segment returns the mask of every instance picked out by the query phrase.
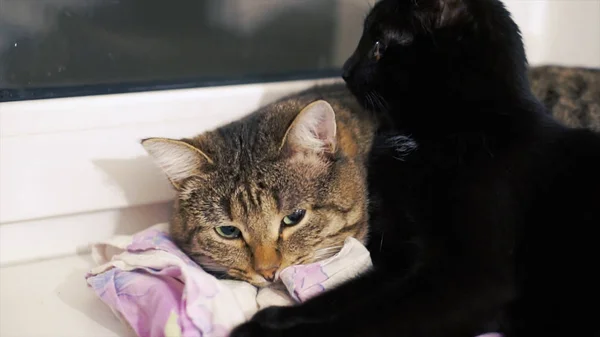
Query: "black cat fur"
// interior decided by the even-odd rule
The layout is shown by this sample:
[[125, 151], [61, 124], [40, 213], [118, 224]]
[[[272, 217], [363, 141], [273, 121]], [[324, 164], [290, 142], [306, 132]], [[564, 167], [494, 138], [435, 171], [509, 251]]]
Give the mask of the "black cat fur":
[[600, 225], [600, 136], [589, 130], [567, 128], [554, 121], [530, 92], [527, 76], [527, 62], [519, 31], [500, 0], [382, 0], [369, 13], [359, 45], [344, 67], [344, 78], [350, 90], [366, 108], [374, 110], [383, 121], [370, 168], [370, 189], [373, 202], [369, 246], [375, 265], [374, 270], [299, 306], [267, 308], [233, 331], [232, 336], [336, 336], [473, 337], [482, 332], [501, 332], [508, 336], [600, 336], [600, 275], [597, 270], [596, 227]]

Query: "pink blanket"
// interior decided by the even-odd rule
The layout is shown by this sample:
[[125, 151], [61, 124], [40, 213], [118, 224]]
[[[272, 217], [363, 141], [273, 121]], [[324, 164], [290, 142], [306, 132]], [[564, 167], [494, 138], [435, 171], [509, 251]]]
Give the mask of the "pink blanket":
[[[352, 238], [347, 239], [341, 251], [333, 257], [313, 264], [287, 267], [280, 274], [282, 284], [278, 287], [257, 289], [248, 283], [230, 280], [219, 280], [204, 271], [180, 250], [168, 237], [168, 225], [160, 224], [132, 236], [119, 236], [108, 241], [92, 245], [93, 257], [99, 265], [86, 275], [87, 283], [124, 323], [129, 325], [138, 336], [168, 337], [224, 337], [234, 327], [252, 317], [255, 312], [270, 305], [293, 305], [334, 287], [359, 273], [371, 268], [370, 254], [360, 242]], [[495, 337], [500, 335], [488, 334], [478, 337]]]
[[213, 336], [217, 337], [226, 336], [232, 328], [248, 319], [259, 310], [270, 305], [291, 305], [321, 293], [371, 267], [370, 254], [361, 243], [352, 238], [347, 239], [341, 251], [331, 258], [312, 264], [289, 267], [281, 271], [280, 276], [282, 283], [274, 287], [257, 289], [246, 282], [229, 280], [219, 280], [207, 273], [175, 246], [168, 236], [168, 225], [161, 224], [131, 236], [118, 236], [109, 241], [92, 245], [92, 251], [95, 261], [100, 264], [86, 275], [87, 282], [100, 298], [139, 336]]

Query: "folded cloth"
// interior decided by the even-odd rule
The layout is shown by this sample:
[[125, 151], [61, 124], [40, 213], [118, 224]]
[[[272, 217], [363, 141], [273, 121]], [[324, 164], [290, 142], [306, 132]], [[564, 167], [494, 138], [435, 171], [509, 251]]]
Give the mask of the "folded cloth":
[[132, 236], [118, 236], [108, 241], [92, 244], [92, 256], [99, 265], [91, 270], [86, 276], [87, 283], [124, 323], [128, 324], [138, 336], [179, 337], [226, 336], [232, 328], [247, 320], [257, 311], [270, 305], [289, 305], [304, 301], [345, 281], [367, 270], [372, 266], [369, 251], [355, 238], [347, 238], [341, 250], [334, 256], [316, 263], [292, 266], [282, 270], [279, 275], [283, 285], [258, 289], [246, 282], [230, 280], [220, 280], [209, 274], [175, 246], [168, 236], [168, 224], [159, 224]]

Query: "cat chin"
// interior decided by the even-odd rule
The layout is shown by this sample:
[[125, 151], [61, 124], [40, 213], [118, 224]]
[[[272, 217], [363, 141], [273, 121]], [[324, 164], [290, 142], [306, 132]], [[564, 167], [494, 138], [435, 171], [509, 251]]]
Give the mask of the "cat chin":
[[275, 284], [279, 282], [280, 281], [271, 282], [267, 281], [263, 279], [263, 280], [258, 282], [252, 281], [246, 281], [249, 283], [258, 288], [265, 288], [270, 287]]
[[387, 111], [387, 107], [389, 104], [381, 95], [376, 93], [377, 92], [373, 90], [363, 89], [357, 89], [356, 88], [354, 92], [348, 85], [349, 89], [362, 107], [370, 111], [382, 113]]
[[358, 100], [360, 104], [364, 106], [364, 104], [362, 104], [366, 101], [366, 97], [364, 94], [365, 91], [357, 87], [352, 80], [353, 79], [344, 79], [344, 82], [346, 87], [354, 97]]
[[263, 288], [268, 287], [272, 285], [278, 281], [272, 282], [267, 280], [261, 276], [257, 274], [252, 276], [252, 278], [238, 279], [238, 280], [246, 282], [258, 288]]

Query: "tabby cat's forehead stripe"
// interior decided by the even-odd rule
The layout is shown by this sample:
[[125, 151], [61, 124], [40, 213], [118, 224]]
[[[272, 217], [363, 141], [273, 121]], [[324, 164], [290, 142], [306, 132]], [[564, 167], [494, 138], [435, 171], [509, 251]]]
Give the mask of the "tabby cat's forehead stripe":
[[229, 198], [227, 197], [221, 197], [220, 200], [220, 206], [223, 211], [223, 212], [228, 219], [228, 220], [233, 221], [233, 217], [231, 207], [231, 202]]
[[244, 217], [245, 218], [247, 218], [249, 214], [248, 204], [247, 201], [247, 197], [244, 192], [245, 191], [239, 190], [236, 193], [237, 203], [243, 214], [240, 215]]
[[[238, 214], [234, 215], [243, 219], [248, 219], [251, 215], [262, 211], [261, 207], [261, 203], [257, 196], [255, 191], [252, 190], [251, 185], [246, 182], [238, 187], [234, 193], [234, 200], [231, 201], [235, 203], [235, 208], [242, 214]], [[242, 219], [235, 219], [236, 221], [240, 221]]]
[[261, 209], [261, 203], [259, 195], [259, 190], [255, 188], [254, 187], [252, 183], [246, 181], [246, 185], [247, 193], [249, 197], [248, 199], [251, 203], [251, 204], [255, 211], [260, 211]]
[[280, 197], [279, 191], [275, 189], [274, 188], [271, 192], [272, 197], [276, 205], [278, 213], [279, 212], [281, 212], [283, 207], [281, 198]]
[[256, 199], [258, 210], [270, 210], [270, 205], [272, 205], [271, 193], [268, 193], [268, 192], [258, 188], [256, 190], [255, 188]]

